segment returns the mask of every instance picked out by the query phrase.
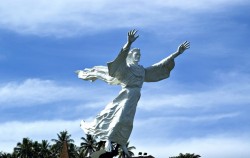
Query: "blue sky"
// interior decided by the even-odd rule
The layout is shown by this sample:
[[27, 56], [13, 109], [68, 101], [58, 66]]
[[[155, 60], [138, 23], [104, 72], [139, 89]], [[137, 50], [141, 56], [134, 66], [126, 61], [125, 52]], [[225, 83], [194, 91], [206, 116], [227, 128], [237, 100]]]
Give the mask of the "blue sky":
[[36, 1], [28, 0], [24, 1], [12, 0], [5, 1], [1, 0], [0, 9], [0, 151], [12, 152], [13, 147], [26, 136], [34, 140], [51, 139], [56, 138], [56, 134], [63, 130], [68, 130], [78, 146], [80, 142], [80, 137], [85, 136], [79, 125], [81, 119], [90, 120], [111, 101], [118, 93], [121, 87], [108, 85], [100, 81], [92, 83], [79, 80], [73, 71], [99, 65], [103, 65], [115, 58], [120, 49], [126, 41], [126, 34], [131, 29], [138, 29], [140, 36], [132, 46], [141, 48], [142, 55], [140, 64], [146, 67], [152, 65], [175, 51], [180, 43], [186, 40], [191, 41], [191, 48], [176, 59], [176, 66], [169, 79], [155, 83], [145, 83], [142, 92], [142, 96], [138, 106], [133, 130], [130, 141], [137, 149], [134, 153], [145, 152], [159, 158], [163, 158], [188, 152], [199, 154], [205, 158], [237, 157], [246, 158], [250, 156], [250, 126], [249, 122], [250, 102], [250, 75], [249, 71], [250, 47], [249, 43], [250, 29], [250, 2], [246, 0], [192, 0], [188, 1], [180, 0], [131, 1], [72, 0]]

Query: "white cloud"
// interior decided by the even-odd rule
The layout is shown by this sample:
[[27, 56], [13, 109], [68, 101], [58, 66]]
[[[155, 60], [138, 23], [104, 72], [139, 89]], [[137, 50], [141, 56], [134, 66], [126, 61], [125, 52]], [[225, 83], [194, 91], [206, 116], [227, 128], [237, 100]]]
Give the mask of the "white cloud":
[[[206, 9], [207, 10], [212, 10], [216, 9], [212, 7], [220, 8], [223, 7], [222, 5], [226, 6], [229, 5], [241, 4], [247, 1], [243, 0], [241, 0], [237, 2], [233, 0], [202, 0], [204, 1], [194, 0], [189, 1], [181, 0], [156, 0], [154, 5], [158, 5], [171, 7], [179, 9], [188, 10], [200, 9], [202, 10]], [[205, 4], [207, 5], [204, 5]]]
[[135, 141], [133, 145], [137, 146], [136, 153], [140, 152], [146, 152], [158, 158], [164, 158], [172, 156], [176, 156], [180, 153], [192, 153], [199, 154], [203, 158], [220, 158], [224, 157], [231, 158], [239, 157], [244, 158], [248, 158], [250, 154], [249, 148], [250, 144], [250, 138], [247, 136], [228, 136], [218, 135], [199, 138], [193, 138], [177, 140], [173, 140], [165, 138], [153, 138], [157, 136], [153, 134], [151, 138], [146, 138], [143, 140]]
[[[192, 87], [196, 87], [196, 89], [192, 88], [191, 91], [184, 89], [189, 87], [191, 85], [180, 87], [182, 86], [172, 86], [166, 87], [168, 86], [163, 86], [160, 88], [154, 90], [152, 86], [151, 89], [143, 92], [141, 101], [139, 103], [139, 107], [144, 109], [151, 110], [156, 108], [173, 107], [191, 108], [196, 107], [209, 107], [229, 105], [235, 105], [233, 106], [242, 105], [246, 105], [250, 103], [250, 97], [249, 99], [250, 89], [250, 82], [249, 75], [245, 74], [242, 74], [238, 72], [233, 72], [225, 73], [217, 72], [214, 74], [216, 83], [212, 83], [209, 85], [203, 85], [203, 89], [199, 89], [201, 84], [197, 85], [192, 85]], [[172, 90], [174, 92], [171, 94]]]
[[231, 119], [235, 118], [241, 114], [239, 113], [234, 112], [230, 113], [224, 113], [214, 114], [199, 116], [174, 116], [156, 117], [151, 117], [147, 119], [140, 120], [136, 120], [135, 122], [135, 126], [138, 128], [144, 128], [148, 125], [150, 125], [153, 127], [155, 124], [156, 126], [153, 128], [157, 129], [159, 127], [155, 127], [158, 125], [161, 126], [169, 126], [170, 124], [174, 124], [178, 125], [178, 122], [181, 122], [189, 124], [192, 123], [200, 123], [215, 122], [224, 119]]
[[[179, 152], [193, 152], [202, 155], [202, 157], [225, 157], [229, 154], [234, 155], [238, 154], [244, 156], [249, 153], [245, 148], [250, 145], [247, 142], [248, 138], [237, 137], [232, 139], [230, 131], [226, 137], [207, 136], [206, 138], [198, 138], [176, 142], [179, 138], [168, 138], [168, 132], [157, 132], [159, 129], [170, 130], [173, 132], [178, 123], [205, 124], [208, 122], [214, 122], [231, 119], [235, 119], [242, 114], [236, 110], [232, 112], [224, 112], [198, 116], [184, 116], [150, 117], [145, 120], [135, 120], [135, 130], [133, 134], [131, 144], [138, 146], [138, 151], [145, 151], [159, 158], [163, 157], [164, 151], [168, 151], [169, 156], [178, 155]], [[157, 89], [152, 83], [152, 86], [144, 86], [145, 90], [142, 96], [141, 108], [149, 110], [153, 113], [155, 108], [162, 109], [167, 106], [168, 107], [175, 106], [187, 108], [196, 106], [203, 107], [210, 107], [223, 105], [231, 103], [235, 105], [245, 104], [249, 103], [249, 97], [250, 88], [249, 75], [245, 74], [241, 74], [233, 72], [228, 74], [216, 72], [216, 82], [208, 86], [198, 87], [190, 89], [181, 85], [176, 86], [170, 82], [167, 86], [162, 86], [165, 82], [156, 83]], [[0, 101], [1, 105], [18, 106], [13, 103], [37, 104], [50, 103], [65, 100], [73, 101], [78, 100], [79, 102], [75, 108], [79, 111], [83, 111], [83, 107], [88, 106], [88, 108], [96, 108], [104, 107], [110, 99], [114, 98], [117, 92], [111, 92], [102, 86], [94, 86], [94, 83], [89, 89], [84, 86], [82, 87], [62, 85], [53, 81], [36, 79], [29, 79], [20, 83], [9, 83], [0, 86]], [[68, 121], [56, 120], [45, 120], [47, 121], [25, 122], [8, 122], [0, 124], [0, 150], [9, 151], [24, 137], [28, 137], [34, 140], [48, 139], [49, 140], [56, 137], [56, 133], [66, 129], [74, 137], [78, 144], [80, 137], [84, 135], [79, 127], [79, 120]], [[146, 130], [148, 136], [152, 135], [151, 139], [141, 140], [142, 135], [137, 135]], [[225, 143], [222, 149], [218, 150], [220, 144]], [[163, 142], [156, 146], [157, 140]], [[162, 97], [167, 97], [167, 99], [162, 101]], [[158, 95], [163, 92], [168, 94]], [[170, 88], [167, 93], [166, 88]], [[240, 145], [241, 149], [236, 146]], [[199, 129], [195, 129], [197, 133]], [[160, 134], [156, 136], [156, 132]], [[107, 85], [112, 90], [113, 88]]]
[[41, 35], [45, 35], [68, 36], [80, 34], [87, 34], [97, 30], [102, 30], [119, 28], [130, 27], [162, 26], [167, 27], [163, 22], [168, 22], [168, 26], [173, 21], [181, 23], [180, 22], [187, 18], [184, 13], [184, 12], [188, 14], [195, 11], [204, 12], [210, 12], [213, 10], [220, 10], [220, 11], [228, 6], [245, 3], [249, 2], [245, 0], [236, 1], [218, 0], [210, 0], [202, 1], [196, 0], [188, 1], [180, 0], [174, 1], [170, 0], [166, 1], [161, 0], [151, 1], [145, 1], [141, 0], [137, 1], [114, 1], [110, 0], [104, 1], [99, 0], [95, 1], [85, 0], [57, 0], [51, 1], [47, 0], [41, 1], [26, 0], [26, 1], [13, 0], [1, 1], [0, 6], [0, 23], [2, 28], [13, 30], [21, 33], [25, 33]]
[[[249, 75], [234, 72], [228, 73], [224, 73], [216, 72], [215, 74], [216, 78], [213, 84], [208, 85], [192, 85], [192, 90], [189, 90], [191, 85], [186, 86], [184, 85], [181, 86], [176, 83], [170, 82], [172, 83], [165, 84], [166, 81], [155, 83], [146, 84], [142, 89], [142, 96], [139, 102], [139, 108], [147, 110], [153, 110], [153, 109], [177, 107], [185, 108], [204, 107], [204, 108], [218, 106], [231, 105], [235, 106], [240, 105], [246, 105], [250, 103], [249, 92], [250, 94], [250, 84]], [[104, 84], [98, 87], [99, 83], [95, 84], [79, 86], [65, 85], [50, 80], [28, 79], [22, 82], [12, 82], [0, 85], [0, 103], [2, 107], [27, 106], [31, 106], [43, 104], [48, 104], [65, 101], [69, 101], [77, 105], [76, 108], [98, 108], [103, 107], [113, 100], [118, 93], [119, 87], [114, 87]]]
[[[231, 112], [231, 113], [208, 114], [204, 114], [201, 116], [192, 115], [190, 116], [150, 116], [146, 118], [136, 118], [134, 122], [134, 127], [131, 139], [142, 140], [145, 138], [155, 137], [156, 140], [161, 138], [167, 142], [175, 141], [175, 140], [193, 137], [206, 137], [210, 135], [219, 135], [223, 134], [232, 135], [237, 135], [237, 133], [247, 133], [247, 131], [243, 128], [237, 127], [238, 131], [232, 131], [227, 129], [232, 129], [235, 127], [227, 127], [223, 126], [224, 122], [231, 122], [238, 119], [241, 115], [241, 113], [236, 113]], [[151, 141], [154, 142], [154, 140]]]
[[67, 121], [61, 120], [52, 120], [48, 121], [44, 120], [45, 121], [27, 122], [8, 122], [0, 124], [0, 150], [3, 151], [8, 152], [12, 152], [14, 147], [16, 146], [17, 142], [21, 142], [23, 138], [27, 137], [35, 141], [47, 140], [50, 141], [57, 138], [57, 133], [67, 130], [72, 137], [75, 141], [75, 143], [79, 146], [80, 138], [85, 136], [83, 132], [80, 128], [80, 120]]
[[[210, 135], [202, 137], [181, 138], [175, 137], [169, 137], [165, 134], [157, 134], [151, 131], [143, 130], [142, 126], [152, 123], [151, 119], [146, 120], [140, 120], [145, 123], [140, 124], [136, 124], [137, 133], [132, 133], [131, 142], [130, 144], [137, 148], [134, 152], [136, 155], [139, 151], [146, 152], [158, 158], [163, 158], [177, 155], [180, 153], [195, 153], [200, 155], [205, 158], [211, 158], [209, 157], [218, 158], [225, 157], [232, 158], [238, 155], [243, 158], [247, 158], [250, 153], [248, 149], [250, 144], [249, 134], [242, 132], [242, 134], [237, 136], [229, 131], [222, 134], [220, 132], [216, 135]], [[29, 137], [30, 139], [40, 141], [44, 139], [49, 140], [57, 138], [56, 134], [62, 131], [67, 130], [74, 140], [76, 145], [80, 145], [80, 138], [85, 136], [85, 135], [79, 126], [80, 120], [74, 120], [70, 121], [62, 120], [41, 120], [43, 121], [27, 122], [21, 122], [17, 121], [11, 122], [7, 122], [0, 124], [0, 150], [7, 152], [11, 152], [16, 145], [16, 143], [22, 141], [22, 138]], [[140, 136], [135, 134], [142, 134], [141, 132], [147, 133], [148, 137], [143, 138]], [[154, 123], [159, 126], [155, 128], [159, 129], [163, 129], [159, 127], [160, 124]], [[232, 116], [224, 116], [223, 118], [230, 117]], [[141, 128], [139, 131], [137, 130]]]
[[[0, 85], [0, 103], [1, 107], [29, 106], [33, 106], [43, 104], [51, 104], [57, 102], [69, 101], [74, 102], [80, 102], [76, 104], [85, 104], [91, 107], [95, 107], [96, 103], [109, 99], [110, 90], [101, 89], [94, 85], [92, 86], [84, 87], [84, 85], [81, 87], [69, 85], [61, 84], [51, 80], [32, 79], [28, 79], [22, 82], [11, 82]], [[99, 105], [102, 106], [104, 105]]]
[[[184, 129], [179, 127], [184, 124], [192, 127], [193, 124], [197, 124], [202, 125], [211, 124], [211, 122], [217, 122], [221, 120], [230, 119], [236, 119], [241, 114], [237, 113], [221, 113], [223, 114], [218, 114], [202, 116], [178, 117], [150, 117], [147, 119], [135, 120], [135, 124], [134, 129], [132, 135], [130, 139], [131, 145], [137, 146], [135, 153], [141, 152], [145, 152], [158, 158], [162, 158], [179, 155], [179, 153], [193, 153], [198, 154], [205, 158], [217, 158], [226, 157], [230, 158], [237, 157], [247, 158], [250, 154], [250, 152], [248, 149], [250, 145], [250, 136], [248, 131], [244, 130], [235, 133], [234, 131], [226, 130], [222, 131], [218, 131], [214, 128], [212, 133], [203, 131], [198, 127], [193, 129], [182, 130]], [[186, 136], [181, 136], [173, 133], [182, 133]], [[192, 134], [187, 136], [185, 133], [189, 133], [192, 130]], [[212, 130], [210, 129], [206, 129], [207, 131]], [[174, 134], [169, 134], [170, 131]]]
[[10, 82], [0, 86], [0, 104], [18, 105], [23, 106], [23, 105], [40, 104], [50, 103], [58, 101], [67, 100], [78, 99], [79, 97], [79, 93], [78, 95], [77, 90], [72, 87], [63, 87], [58, 85], [54, 82], [49, 80], [31, 79], [28, 79], [21, 83], [14, 82]]

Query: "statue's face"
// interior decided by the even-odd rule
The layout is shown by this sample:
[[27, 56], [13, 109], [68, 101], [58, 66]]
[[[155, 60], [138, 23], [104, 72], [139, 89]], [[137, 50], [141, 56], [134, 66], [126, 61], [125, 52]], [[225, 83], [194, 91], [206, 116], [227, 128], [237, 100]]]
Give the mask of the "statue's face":
[[135, 50], [137, 51], [134, 51], [132, 57], [133, 57], [133, 61], [137, 62], [141, 61], [140, 60], [141, 55], [139, 50]]

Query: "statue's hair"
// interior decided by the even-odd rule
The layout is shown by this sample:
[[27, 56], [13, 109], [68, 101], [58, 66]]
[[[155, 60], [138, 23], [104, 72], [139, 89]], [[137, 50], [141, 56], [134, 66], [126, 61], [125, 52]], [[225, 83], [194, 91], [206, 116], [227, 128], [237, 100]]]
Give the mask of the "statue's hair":
[[132, 48], [129, 52], [126, 60], [128, 64], [132, 63], [132, 57], [133, 53], [139, 51], [140, 53], [140, 49], [138, 48]]
[[136, 51], [140, 51], [140, 49], [138, 48], [132, 48], [129, 52], [129, 54], [131, 54]]

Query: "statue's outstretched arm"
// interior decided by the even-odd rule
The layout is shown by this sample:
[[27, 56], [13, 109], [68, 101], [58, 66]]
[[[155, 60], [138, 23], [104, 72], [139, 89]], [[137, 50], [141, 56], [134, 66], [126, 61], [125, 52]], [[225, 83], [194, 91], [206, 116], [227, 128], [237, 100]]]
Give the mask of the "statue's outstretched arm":
[[129, 49], [132, 44], [132, 43], [140, 36], [135, 34], [138, 32], [138, 31], [134, 29], [135, 30], [130, 30], [127, 35], [127, 43], [124, 45], [123, 49]]
[[185, 42], [181, 44], [178, 48], [176, 52], [173, 53], [169, 56], [165, 58], [159, 62], [151, 66], [146, 68], [145, 71], [145, 76], [144, 81], [147, 82], [155, 82], [168, 78], [172, 69], [173, 69], [175, 65], [174, 58], [175, 58], [184, 52], [185, 50], [190, 48], [190, 42], [185, 41]]
[[139, 36], [137, 34], [136, 36], [137, 30], [132, 30], [128, 32], [127, 37], [127, 41], [118, 55], [112, 62], [109, 62], [107, 63], [109, 71], [109, 75], [112, 77], [114, 77], [119, 78], [118, 74], [121, 74], [118, 72], [122, 72], [125, 67], [127, 66], [126, 61], [127, 56], [129, 52], [130, 48], [132, 44]]
[[190, 42], [186, 41], [184, 42], [180, 45], [175, 53], [171, 54], [171, 58], [175, 58], [184, 52], [185, 50], [190, 48]]

